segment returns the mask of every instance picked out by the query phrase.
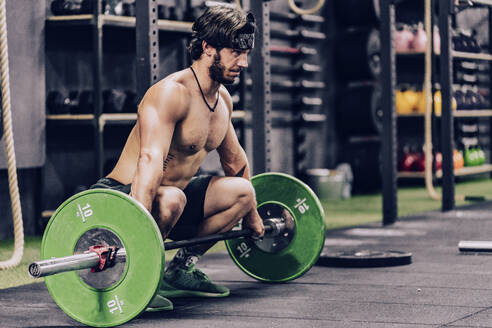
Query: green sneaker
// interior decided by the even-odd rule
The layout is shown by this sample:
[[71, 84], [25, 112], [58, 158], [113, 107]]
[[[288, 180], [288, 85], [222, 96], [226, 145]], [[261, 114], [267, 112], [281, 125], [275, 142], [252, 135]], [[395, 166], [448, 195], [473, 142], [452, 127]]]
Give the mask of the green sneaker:
[[149, 304], [146, 310], [147, 312], [168, 311], [173, 310], [173, 304], [171, 301], [164, 297], [160, 295], [156, 294]]
[[227, 297], [230, 293], [229, 289], [224, 286], [212, 283], [208, 276], [192, 265], [187, 269], [183, 268], [174, 268], [166, 271], [164, 278], [158, 291], [158, 294], [162, 296], [171, 298], [195, 296], [204, 297]]

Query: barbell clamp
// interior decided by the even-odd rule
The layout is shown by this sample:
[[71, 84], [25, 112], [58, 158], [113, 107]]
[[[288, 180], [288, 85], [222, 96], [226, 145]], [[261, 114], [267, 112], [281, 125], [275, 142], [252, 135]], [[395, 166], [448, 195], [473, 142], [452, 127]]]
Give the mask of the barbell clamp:
[[281, 218], [271, 218], [264, 220], [264, 226], [269, 226], [272, 228], [268, 230], [268, 235], [269, 237], [273, 237], [278, 235], [282, 233], [285, 228], [286, 224], [285, 223], [285, 219]]
[[115, 264], [116, 254], [118, 248], [114, 246], [94, 245], [90, 246], [88, 252], [92, 252], [96, 253], [99, 257], [99, 261], [97, 265], [96, 265], [91, 268], [91, 272], [99, 272], [114, 265]]

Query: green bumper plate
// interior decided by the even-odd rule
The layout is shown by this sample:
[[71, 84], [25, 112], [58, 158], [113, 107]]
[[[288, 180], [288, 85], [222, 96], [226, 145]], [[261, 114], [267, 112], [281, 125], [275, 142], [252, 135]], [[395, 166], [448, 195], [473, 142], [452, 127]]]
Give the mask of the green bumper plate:
[[227, 249], [234, 262], [248, 275], [259, 280], [269, 282], [283, 282], [295, 279], [305, 273], [316, 263], [324, 244], [326, 230], [323, 209], [319, 200], [313, 191], [305, 184], [299, 180], [286, 174], [278, 173], [265, 173], [253, 177], [251, 181], [255, 189], [258, 208], [265, 204], [273, 203], [278, 204], [290, 212], [295, 222], [295, 233], [293, 238], [287, 246], [278, 252], [268, 252], [259, 248], [253, 239], [247, 238], [240, 238], [225, 241]]
[[106, 189], [94, 189], [77, 194], [63, 203], [53, 215], [46, 228], [41, 247], [41, 259], [73, 255], [75, 246], [87, 230], [98, 229], [107, 230], [116, 235], [122, 242], [127, 254], [124, 272], [113, 285], [103, 289], [94, 288], [84, 282], [76, 271], [62, 273], [44, 278], [45, 282], [53, 299], [64, 312], [74, 319], [89, 326], [100, 327], [110, 327], [122, 324], [132, 319], [144, 310], [155, 295], [163, 275], [164, 259], [163, 241], [156, 223], [147, 210], [126, 194]]

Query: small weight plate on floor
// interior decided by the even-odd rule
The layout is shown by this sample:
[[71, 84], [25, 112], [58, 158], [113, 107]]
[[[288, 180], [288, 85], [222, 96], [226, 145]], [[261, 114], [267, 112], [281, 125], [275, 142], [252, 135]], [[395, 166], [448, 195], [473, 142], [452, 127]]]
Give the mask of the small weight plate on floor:
[[323, 209], [319, 200], [313, 191], [301, 181], [291, 176], [280, 173], [265, 173], [253, 177], [251, 180], [256, 192], [258, 211], [264, 220], [270, 218], [282, 218], [287, 225], [287, 229], [283, 231], [282, 238], [274, 237], [265, 237], [265, 241], [261, 242], [250, 238], [242, 238], [227, 240], [225, 242], [228, 252], [240, 269], [250, 276], [261, 281], [274, 282], [283, 282], [297, 278], [309, 270], [317, 260], [324, 244], [326, 230]]
[[378, 267], [393, 266], [406, 265], [412, 263], [412, 253], [392, 250], [385, 251], [367, 250], [354, 250], [356, 251], [336, 252], [322, 252], [316, 265], [336, 267]]
[[67, 272], [45, 277], [45, 282], [53, 299], [63, 311], [76, 320], [90, 326], [99, 327], [109, 327], [120, 325], [132, 319], [144, 310], [155, 295], [163, 275], [164, 257], [163, 241], [156, 223], [147, 210], [139, 203], [124, 193], [105, 189], [95, 189], [82, 192], [71, 197], [58, 208], [50, 220], [45, 231], [41, 247], [41, 258], [62, 257], [79, 253], [90, 244], [111, 243], [126, 249], [126, 263], [117, 263], [114, 267], [95, 273], [84, 270]]

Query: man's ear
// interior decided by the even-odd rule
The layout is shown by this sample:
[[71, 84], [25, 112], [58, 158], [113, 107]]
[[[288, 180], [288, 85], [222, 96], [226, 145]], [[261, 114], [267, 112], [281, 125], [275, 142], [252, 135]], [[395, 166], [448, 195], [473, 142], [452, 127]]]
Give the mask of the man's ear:
[[214, 47], [205, 41], [202, 41], [202, 47], [203, 53], [207, 56], [213, 56], [215, 54], [216, 50]]

